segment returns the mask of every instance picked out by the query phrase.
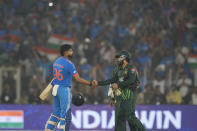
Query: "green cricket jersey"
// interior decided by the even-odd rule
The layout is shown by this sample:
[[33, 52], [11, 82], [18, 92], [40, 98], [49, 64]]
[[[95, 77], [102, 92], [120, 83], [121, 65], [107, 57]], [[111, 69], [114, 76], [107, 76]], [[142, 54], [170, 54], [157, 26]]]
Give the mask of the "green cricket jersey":
[[139, 83], [138, 73], [136, 69], [133, 65], [129, 64], [123, 69], [122, 68], [118, 66], [117, 65], [113, 71], [112, 77], [110, 79], [103, 81], [99, 81], [98, 84], [99, 86], [103, 86], [115, 83], [119, 84], [118, 85], [118, 87], [121, 92], [121, 94], [120, 98], [124, 100], [126, 100], [132, 98], [134, 96], [135, 90], [139, 85], [140, 81]]

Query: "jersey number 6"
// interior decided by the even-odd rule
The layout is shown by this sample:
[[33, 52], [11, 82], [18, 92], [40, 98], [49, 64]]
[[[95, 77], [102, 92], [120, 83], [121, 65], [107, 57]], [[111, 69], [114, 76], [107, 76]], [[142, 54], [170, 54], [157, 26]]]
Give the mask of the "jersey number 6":
[[56, 79], [61, 80], [63, 79], [63, 76], [60, 72], [63, 70], [58, 70], [58, 72], [56, 68], [54, 68], [55, 74], [54, 75], [54, 79], [58, 78]]

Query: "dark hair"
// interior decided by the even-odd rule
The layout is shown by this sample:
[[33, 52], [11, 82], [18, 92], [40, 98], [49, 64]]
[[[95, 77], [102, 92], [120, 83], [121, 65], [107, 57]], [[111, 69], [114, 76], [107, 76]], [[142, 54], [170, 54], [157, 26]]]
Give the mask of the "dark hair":
[[64, 52], [70, 50], [68, 49], [72, 49], [72, 46], [67, 44], [65, 44], [61, 46], [60, 49], [60, 55], [63, 56], [64, 56]]

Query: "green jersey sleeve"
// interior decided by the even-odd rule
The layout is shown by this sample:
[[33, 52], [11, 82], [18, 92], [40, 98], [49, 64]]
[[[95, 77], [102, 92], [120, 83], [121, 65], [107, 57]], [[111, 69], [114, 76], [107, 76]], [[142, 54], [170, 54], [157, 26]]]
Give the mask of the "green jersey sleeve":
[[126, 87], [130, 86], [135, 83], [138, 79], [138, 74], [136, 68], [132, 66], [131, 65], [128, 69], [128, 79], [121, 82], [119, 80], [117, 83], [120, 88], [128, 88]]
[[98, 82], [98, 86], [103, 86], [108, 85], [112, 83], [114, 83], [118, 80], [117, 69], [116, 67], [113, 71], [111, 78], [107, 80], [101, 81]]

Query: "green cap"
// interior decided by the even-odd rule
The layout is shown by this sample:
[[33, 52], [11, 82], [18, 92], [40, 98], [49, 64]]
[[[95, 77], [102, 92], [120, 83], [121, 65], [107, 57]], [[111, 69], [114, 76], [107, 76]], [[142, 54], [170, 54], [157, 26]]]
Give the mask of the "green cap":
[[117, 58], [121, 56], [125, 56], [126, 58], [131, 59], [131, 54], [127, 51], [123, 50], [121, 51], [118, 53], [117, 53], [115, 57]]

